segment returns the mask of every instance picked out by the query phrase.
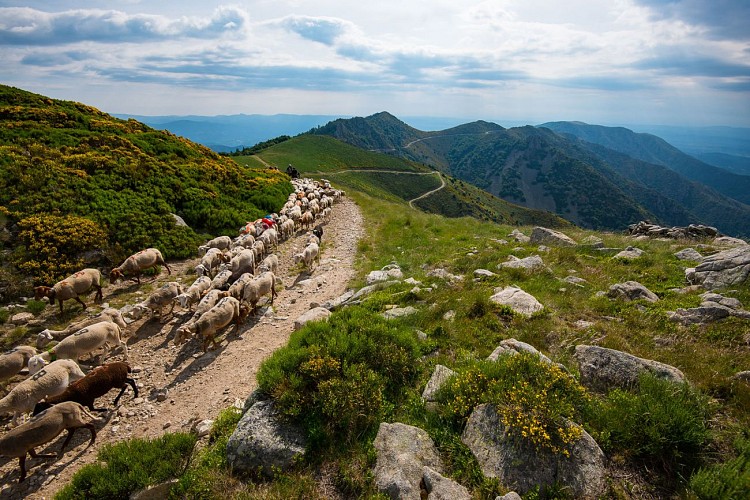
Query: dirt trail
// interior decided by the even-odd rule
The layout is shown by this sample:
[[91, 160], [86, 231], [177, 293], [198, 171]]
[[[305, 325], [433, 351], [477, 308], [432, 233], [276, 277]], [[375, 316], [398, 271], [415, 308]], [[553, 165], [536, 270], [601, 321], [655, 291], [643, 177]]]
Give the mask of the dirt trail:
[[[279, 245], [280, 268], [278, 274], [283, 282], [272, 310], [249, 319], [237, 334], [230, 330], [217, 350], [202, 355], [197, 339], [176, 348], [172, 342], [176, 330], [192, 313], [178, 311], [174, 318], [163, 324], [156, 319], [138, 321], [128, 326], [130, 358], [140, 390], [139, 398], [134, 399], [130, 388], [121, 399], [119, 408], [103, 415], [107, 424], [99, 423], [96, 444], [87, 450], [82, 450], [90, 437], [86, 430], [78, 431], [61, 460], [27, 459], [28, 478], [18, 486], [18, 461], [0, 458], [0, 499], [24, 498], [35, 499], [52, 498], [80, 467], [94, 461], [98, 450], [105, 444], [134, 437], [156, 437], [168, 432], [189, 430], [194, 421], [215, 418], [221, 410], [236, 403], [241, 404], [256, 386], [255, 377], [261, 362], [286, 343], [293, 330], [294, 320], [310, 308], [311, 302], [322, 303], [342, 294], [353, 277], [357, 244], [364, 232], [362, 215], [354, 202], [346, 198], [334, 205], [332, 221], [324, 227], [321, 262], [311, 275], [294, 266], [292, 256], [305, 246], [307, 237], [302, 233]], [[154, 285], [179, 278], [187, 287], [196, 276], [190, 272], [198, 260], [191, 260], [172, 264], [172, 277], [162, 272]], [[132, 283], [105, 289], [105, 302], [114, 292], [138, 290]], [[97, 401], [98, 406], [111, 408], [116, 391], [111, 391], [109, 396]], [[46, 449], [36, 452], [58, 452], [64, 433]]]

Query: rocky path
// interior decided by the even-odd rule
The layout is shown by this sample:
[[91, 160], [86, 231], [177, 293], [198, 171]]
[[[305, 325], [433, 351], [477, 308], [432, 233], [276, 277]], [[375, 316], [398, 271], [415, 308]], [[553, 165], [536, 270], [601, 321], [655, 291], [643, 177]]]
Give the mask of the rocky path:
[[[241, 405], [256, 386], [255, 377], [261, 362], [286, 343], [293, 330], [294, 320], [310, 308], [311, 303], [322, 303], [342, 294], [353, 277], [357, 244], [364, 232], [362, 215], [355, 203], [346, 198], [334, 205], [332, 221], [324, 227], [321, 262], [311, 275], [293, 264], [292, 255], [302, 250], [306, 243], [306, 235], [301, 233], [279, 246], [281, 285], [273, 308], [263, 308], [257, 318], [249, 318], [237, 334], [231, 329], [217, 350], [202, 354], [198, 342], [193, 340], [176, 348], [172, 342], [176, 330], [192, 313], [180, 311], [165, 324], [155, 319], [137, 321], [128, 327], [130, 358], [140, 390], [139, 398], [134, 399], [130, 388], [121, 399], [119, 408], [104, 415], [97, 426], [99, 432], [95, 445], [87, 450], [83, 449], [89, 437], [86, 431], [79, 431], [61, 460], [27, 459], [28, 479], [18, 486], [18, 461], [2, 458], [0, 462], [0, 498], [22, 498], [37, 499], [52, 498], [84, 464], [93, 462], [103, 444], [135, 437], [155, 437], [167, 432], [190, 430], [193, 423], [215, 418], [220, 411], [234, 404]], [[157, 280], [166, 282], [178, 278], [187, 286], [196, 277], [189, 272], [197, 262], [193, 260], [174, 264], [172, 277], [162, 273]], [[98, 406], [111, 406], [117, 391], [112, 391], [109, 396], [98, 400]], [[48, 450], [59, 450], [63, 437], [54, 440]], [[135, 284], [117, 285], [134, 291]], [[112, 291], [105, 289], [105, 302], [109, 293], [118, 293], [117, 287]]]

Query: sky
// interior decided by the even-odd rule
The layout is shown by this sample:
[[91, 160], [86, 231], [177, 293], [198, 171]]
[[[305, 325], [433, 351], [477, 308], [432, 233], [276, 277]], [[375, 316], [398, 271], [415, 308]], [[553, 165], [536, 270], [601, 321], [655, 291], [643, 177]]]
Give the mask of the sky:
[[750, 126], [750, 0], [383, 0], [360, 2], [335, 0], [271, 0], [224, 2], [201, 0], [33, 0], [0, 2], [0, 82], [55, 98], [79, 101], [110, 113], [147, 115], [306, 114], [365, 116], [385, 110], [397, 116], [429, 116], [533, 124], [558, 120], [576, 120], [607, 125], [633, 124]]

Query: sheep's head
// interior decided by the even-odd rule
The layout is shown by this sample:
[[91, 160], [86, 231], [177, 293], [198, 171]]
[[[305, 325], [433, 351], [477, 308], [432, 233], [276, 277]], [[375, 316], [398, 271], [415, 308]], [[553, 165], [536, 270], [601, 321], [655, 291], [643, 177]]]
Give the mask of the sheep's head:
[[112, 269], [109, 275], [109, 279], [112, 284], [116, 283], [118, 279], [122, 279], [124, 278], [124, 274], [119, 269], [115, 268], [116, 269]]
[[34, 288], [34, 296], [35, 300], [39, 300], [45, 297], [49, 297], [50, 294], [54, 295], [54, 289], [50, 287], [46, 286], [38, 286]]
[[293, 259], [293, 260], [295, 264], [299, 264], [303, 259], [304, 257], [302, 253], [301, 253], [294, 254]]
[[244, 322], [248, 316], [250, 312], [250, 308], [246, 303], [245, 305], [244, 303], [240, 305], [239, 312], [239, 317], [238, 319], [240, 323]]
[[190, 299], [188, 295], [183, 293], [176, 296], [173, 300], [178, 303], [179, 303], [181, 308], [186, 308]]
[[42, 357], [41, 355], [35, 355], [30, 358], [28, 362], [28, 367], [29, 375], [33, 375], [40, 371], [47, 363]]
[[202, 264], [199, 264], [194, 268], [196, 273], [200, 276], [205, 276], [209, 274], [209, 271], [207, 267]]
[[38, 333], [37, 338], [37, 348], [41, 349], [54, 339], [49, 329], [45, 329]]
[[209, 248], [211, 248], [206, 245], [202, 245], [198, 247], [198, 251], [200, 257], [201, 256], [205, 255]]
[[135, 320], [140, 320], [143, 316], [149, 309], [145, 306], [141, 304], [137, 304], [129, 311], [128, 315]]
[[188, 326], [183, 326], [178, 328], [174, 339], [174, 343], [177, 347], [188, 340], [193, 334], [192, 327]]

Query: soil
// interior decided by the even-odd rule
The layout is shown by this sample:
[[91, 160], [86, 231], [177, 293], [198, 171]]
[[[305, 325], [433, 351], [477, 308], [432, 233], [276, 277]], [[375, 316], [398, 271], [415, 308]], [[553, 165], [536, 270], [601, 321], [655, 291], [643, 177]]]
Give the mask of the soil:
[[[127, 329], [129, 358], [140, 391], [137, 399], [128, 387], [117, 408], [103, 413], [96, 423], [98, 434], [94, 445], [85, 450], [91, 434], [79, 429], [60, 460], [27, 458], [27, 480], [18, 485], [19, 470], [17, 459], [0, 458], [0, 498], [22, 498], [37, 499], [52, 498], [83, 465], [94, 462], [98, 450], [105, 444], [136, 437], [153, 438], [169, 432], [190, 430], [196, 422], [216, 418], [220, 411], [232, 405], [242, 406], [246, 398], [256, 387], [256, 374], [261, 363], [277, 349], [285, 345], [293, 331], [294, 321], [311, 307], [342, 295], [355, 275], [354, 264], [358, 242], [364, 232], [362, 215], [354, 202], [346, 198], [334, 205], [332, 221], [324, 226], [320, 263], [311, 273], [293, 263], [293, 255], [305, 247], [308, 232], [301, 232], [280, 245], [276, 251], [280, 259], [277, 286], [278, 295], [273, 306], [261, 307], [256, 317], [250, 317], [236, 333], [232, 326], [221, 337], [220, 347], [203, 354], [197, 338], [177, 347], [172, 342], [177, 328], [193, 314], [176, 308], [174, 315], [162, 322], [157, 318], [144, 318], [129, 325]], [[162, 271], [153, 284], [177, 280], [188, 286], [196, 277], [193, 271], [198, 259], [169, 263], [172, 275]], [[104, 302], [124, 294], [131, 294], [133, 304], [145, 297], [136, 284], [130, 282], [111, 285], [104, 290]], [[37, 453], [54, 453], [59, 450], [65, 433]], [[118, 391], [112, 391], [107, 396], [97, 400], [97, 407], [113, 408], [112, 403]], [[48, 307], [44, 314], [54, 315], [53, 308]], [[79, 307], [70, 300], [65, 308]], [[119, 353], [107, 360], [123, 359]], [[99, 308], [90, 306], [90, 312], [98, 312]]]

